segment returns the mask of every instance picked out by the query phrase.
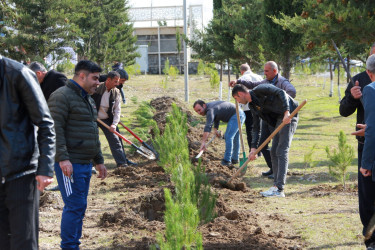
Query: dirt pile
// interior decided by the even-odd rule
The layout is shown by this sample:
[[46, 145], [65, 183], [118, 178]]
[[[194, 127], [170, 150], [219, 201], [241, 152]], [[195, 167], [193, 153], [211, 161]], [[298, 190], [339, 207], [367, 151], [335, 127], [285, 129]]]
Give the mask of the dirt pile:
[[[235, 192], [223, 188], [220, 182], [227, 181], [234, 173], [236, 169], [225, 167], [220, 165], [221, 158], [223, 153], [224, 141], [216, 138], [211, 144], [200, 160], [213, 187], [218, 195], [215, 211], [218, 217], [211, 222], [200, 227], [204, 240], [205, 249], [286, 249], [299, 249], [298, 240], [290, 239], [281, 232], [273, 232], [259, 225], [257, 216], [254, 212], [245, 210], [232, 210], [230, 206], [231, 202], [237, 202]], [[148, 245], [156, 243], [155, 234], [164, 230], [163, 216], [165, 209], [164, 188], [174, 189], [170, 182], [169, 177], [155, 161], [149, 161], [140, 164], [136, 167], [119, 168], [113, 171], [114, 175], [122, 179], [122, 181], [115, 183], [116, 188], [126, 188], [131, 192], [138, 192], [139, 196], [131, 199], [125, 198], [120, 203], [121, 207], [116, 211], [112, 213], [107, 212], [102, 215], [98, 224], [103, 228], [116, 228], [135, 235], [139, 240], [130, 239], [122, 234], [116, 236], [112, 244], [117, 249], [127, 249], [120, 247], [126, 245], [136, 249], [148, 248]], [[194, 158], [198, 152], [203, 128], [203, 124], [192, 126], [192, 124], [198, 124], [197, 119], [192, 116], [191, 112], [186, 109], [183, 104], [170, 97], [161, 97], [151, 101], [151, 105], [155, 110], [154, 118], [158, 125], [160, 130], [164, 130], [166, 122], [166, 116], [171, 110], [171, 104], [175, 102], [188, 117], [188, 135], [190, 158]], [[234, 181], [234, 190], [251, 195], [252, 193], [244, 183]], [[192, 164], [198, 165], [200, 163], [196, 161]], [[138, 163], [143, 159], [139, 158]]]

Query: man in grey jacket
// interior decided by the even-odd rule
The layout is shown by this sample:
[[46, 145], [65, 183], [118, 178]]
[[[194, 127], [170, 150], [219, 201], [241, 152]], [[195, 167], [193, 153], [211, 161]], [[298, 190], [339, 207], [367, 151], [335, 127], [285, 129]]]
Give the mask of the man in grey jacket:
[[[214, 126], [214, 133], [219, 137], [218, 130], [220, 121], [228, 123], [226, 131], [224, 136], [226, 145], [225, 150], [224, 157], [221, 162], [222, 165], [227, 166], [238, 163], [240, 150], [240, 143], [239, 130], [237, 120], [235, 104], [223, 101], [217, 101], [206, 103], [201, 100], [197, 100], [193, 105], [194, 110], [200, 115], [206, 116], [206, 124], [204, 128], [200, 150], [206, 150], [206, 142], [209, 135], [212, 129], [212, 126]], [[245, 119], [244, 111], [240, 110], [239, 109], [239, 113], [241, 124], [242, 125]]]
[[13, 249], [38, 250], [38, 226], [39, 191], [41, 191], [53, 181], [53, 161], [55, 154], [55, 137], [54, 124], [45, 99], [36, 78], [35, 74], [25, 66], [13, 60], [0, 56], [0, 140], [0, 249]]
[[273, 139], [271, 153], [271, 157], [274, 176], [274, 186], [267, 191], [260, 193], [265, 197], [285, 197], [284, 188], [286, 181], [286, 176], [288, 168], [288, 154], [294, 133], [297, 127], [298, 119], [298, 115], [290, 119], [290, 113], [298, 106], [297, 102], [282, 90], [270, 84], [262, 84], [250, 91], [244, 86], [244, 85], [240, 84], [234, 87], [232, 91], [232, 96], [240, 103], [247, 104], [252, 112], [254, 122], [253, 131], [252, 145], [249, 157], [252, 160], [256, 159], [257, 155], [255, 155], [256, 148], [259, 146], [260, 122], [260, 118], [270, 126], [270, 129], [274, 129], [282, 123], [286, 124]]

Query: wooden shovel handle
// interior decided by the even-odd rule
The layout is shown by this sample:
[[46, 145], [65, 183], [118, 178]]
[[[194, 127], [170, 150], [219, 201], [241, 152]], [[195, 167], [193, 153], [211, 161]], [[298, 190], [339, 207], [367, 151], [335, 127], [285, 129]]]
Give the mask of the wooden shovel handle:
[[236, 112], [238, 125], [239, 131], [240, 139], [242, 150], [242, 152], [245, 152], [245, 148], [243, 140], [242, 129], [239, 113], [239, 105], [237, 101], [235, 101], [236, 107]]
[[[268, 144], [269, 141], [286, 125], [283, 123], [281, 123], [271, 134], [256, 150], [254, 154], [256, 155], [262, 150], [264, 146]], [[247, 164], [251, 161], [250, 158], [236, 171], [236, 173], [229, 179], [228, 183], [230, 183], [240, 172], [243, 168], [247, 166]], [[298, 112], [307, 102], [306, 98], [304, 101], [302, 101], [300, 105], [290, 114], [290, 118], [293, 118]]]

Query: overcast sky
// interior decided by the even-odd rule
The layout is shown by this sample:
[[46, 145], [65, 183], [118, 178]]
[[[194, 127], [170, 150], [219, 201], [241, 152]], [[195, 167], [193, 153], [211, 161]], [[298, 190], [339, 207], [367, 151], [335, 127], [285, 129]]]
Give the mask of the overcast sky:
[[[183, 6], [183, 0], [128, 0], [130, 7], [149, 7], [154, 6], [152, 7], [163, 6]], [[204, 25], [208, 25], [206, 24], [212, 19], [213, 13], [213, 1], [211, 0], [187, 0], [187, 5], [203, 5], [203, 19]]]

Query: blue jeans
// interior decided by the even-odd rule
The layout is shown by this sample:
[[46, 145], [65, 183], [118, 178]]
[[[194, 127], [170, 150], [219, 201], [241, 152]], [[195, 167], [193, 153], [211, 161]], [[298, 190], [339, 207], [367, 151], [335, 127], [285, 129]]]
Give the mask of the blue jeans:
[[82, 236], [82, 230], [83, 220], [87, 206], [87, 199], [92, 170], [92, 164], [73, 164], [73, 177], [69, 178], [62, 173], [59, 163], [55, 163], [55, 170], [56, 176], [64, 204], [61, 221], [61, 249], [79, 249], [81, 234]]
[[[238, 161], [239, 160], [240, 148], [240, 139], [236, 113], [230, 119], [228, 122], [226, 131], [224, 136], [225, 140], [225, 147], [224, 160], [229, 162], [232, 160]], [[241, 120], [241, 125], [243, 124], [245, 119], [245, 115], [243, 111], [239, 109], [240, 122]]]

